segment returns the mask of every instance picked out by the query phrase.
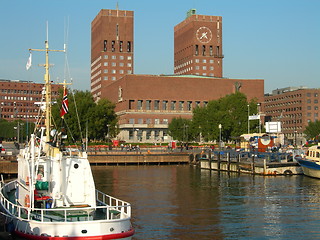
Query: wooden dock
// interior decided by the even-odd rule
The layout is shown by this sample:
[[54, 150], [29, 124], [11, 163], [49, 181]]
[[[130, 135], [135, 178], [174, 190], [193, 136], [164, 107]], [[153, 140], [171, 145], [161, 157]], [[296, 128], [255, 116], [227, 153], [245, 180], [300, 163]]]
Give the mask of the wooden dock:
[[[91, 165], [159, 165], [182, 164], [188, 164], [190, 158], [188, 153], [150, 153], [146, 152], [142, 153], [130, 152], [97, 152], [95, 153], [89, 153], [88, 158]], [[0, 174], [3, 174], [7, 176], [17, 174], [18, 164], [15, 155], [10, 155], [0, 154]]]
[[228, 155], [223, 158], [219, 156], [213, 159], [211, 158], [201, 158], [199, 162], [200, 168], [203, 169], [218, 171], [233, 172], [250, 174], [265, 175], [298, 175], [303, 174], [302, 170], [300, 166], [297, 162], [293, 161], [283, 160], [275, 162], [268, 161], [267, 159], [243, 158], [241, 158], [239, 154], [237, 158], [232, 158]]

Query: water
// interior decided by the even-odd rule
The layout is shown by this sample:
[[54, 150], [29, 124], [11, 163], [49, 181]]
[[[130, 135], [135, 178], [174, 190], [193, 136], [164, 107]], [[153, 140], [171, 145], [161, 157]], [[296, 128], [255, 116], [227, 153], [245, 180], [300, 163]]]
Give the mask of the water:
[[185, 165], [178, 166], [96, 166], [92, 167], [97, 189], [132, 203], [132, 222], [136, 231], [133, 240], [171, 239], [184, 240], [234, 239], [320, 239], [320, 209], [319, 204], [320, 180], [302, 176], [286, 176], [269, 177], [221, 173], [205, 170], [201, 170], [193, 166]]
[[302, 176], [286, 176], [269, 177], [221, 173], [198, 169], [192, 166], [138, 166], [114, 167], [106, 166], [92, 167], [98, 189], [130, 202], [133, 208], [133, 216], [132, 221], [136, 231], [133, 240], [170, 239], [192, 240], [197, 239], [279, 239], [320, 239], [320, 209], [319, 204], [320, 180]]

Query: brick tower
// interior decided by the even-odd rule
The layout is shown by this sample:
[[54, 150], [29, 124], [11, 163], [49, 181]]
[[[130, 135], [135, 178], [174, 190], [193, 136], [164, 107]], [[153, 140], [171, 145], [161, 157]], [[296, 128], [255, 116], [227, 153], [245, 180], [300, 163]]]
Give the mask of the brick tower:
[[[127, 74], [133, 74], [133, 39], [134, 35], [133, 31], [134, 15], [134, 11], [102, 9], [92, 22], [91, 25], [91, 92], [95, 100], [99, 100], [101, 97], [101, 88], [110, 84]], [[102, 96], [105, 98], [109, 96]]]
[[194, 75], [216, 77], [220, 78], [223, 77], [222, 68], [223, 59], [222, 48], [222, 17], [220, 16], [197, 15], [195, 9], [191, 9], [187, 14], [187, 18], [183, 21], [174, 27], [174, 73], [178, 75], [187, 75], [189, 74]]

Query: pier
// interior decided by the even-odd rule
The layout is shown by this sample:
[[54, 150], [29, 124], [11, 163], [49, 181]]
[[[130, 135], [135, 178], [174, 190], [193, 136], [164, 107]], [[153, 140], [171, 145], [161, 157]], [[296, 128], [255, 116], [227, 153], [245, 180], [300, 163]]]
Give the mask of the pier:
[[252, 154], [252, 156], [245, 155], [244, 157], [241, 153], [233, 155], [229, 152], [222, 154], [219, 152], [213, 155], [205, 155], [200, 158], [200, 168], [209, 170], [231, 172], [251, 174], [264, 175], [296, 175], [303, 174], [302, 170], [300, 166], [297, 162], [292, 159], [287, 158], [287, 155], [278, 155], [279, 158], [271, 158], [272, 155], [267, 154], [262, 157], [256, 154]]

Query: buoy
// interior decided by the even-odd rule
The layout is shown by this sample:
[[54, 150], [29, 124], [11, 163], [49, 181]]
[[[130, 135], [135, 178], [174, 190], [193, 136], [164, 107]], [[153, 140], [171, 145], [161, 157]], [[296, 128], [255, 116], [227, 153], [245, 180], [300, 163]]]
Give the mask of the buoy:
[[25, 197], [25, 207], [28, 207], [29, 209], [30, 205], [30, 196], [27, 194]]

